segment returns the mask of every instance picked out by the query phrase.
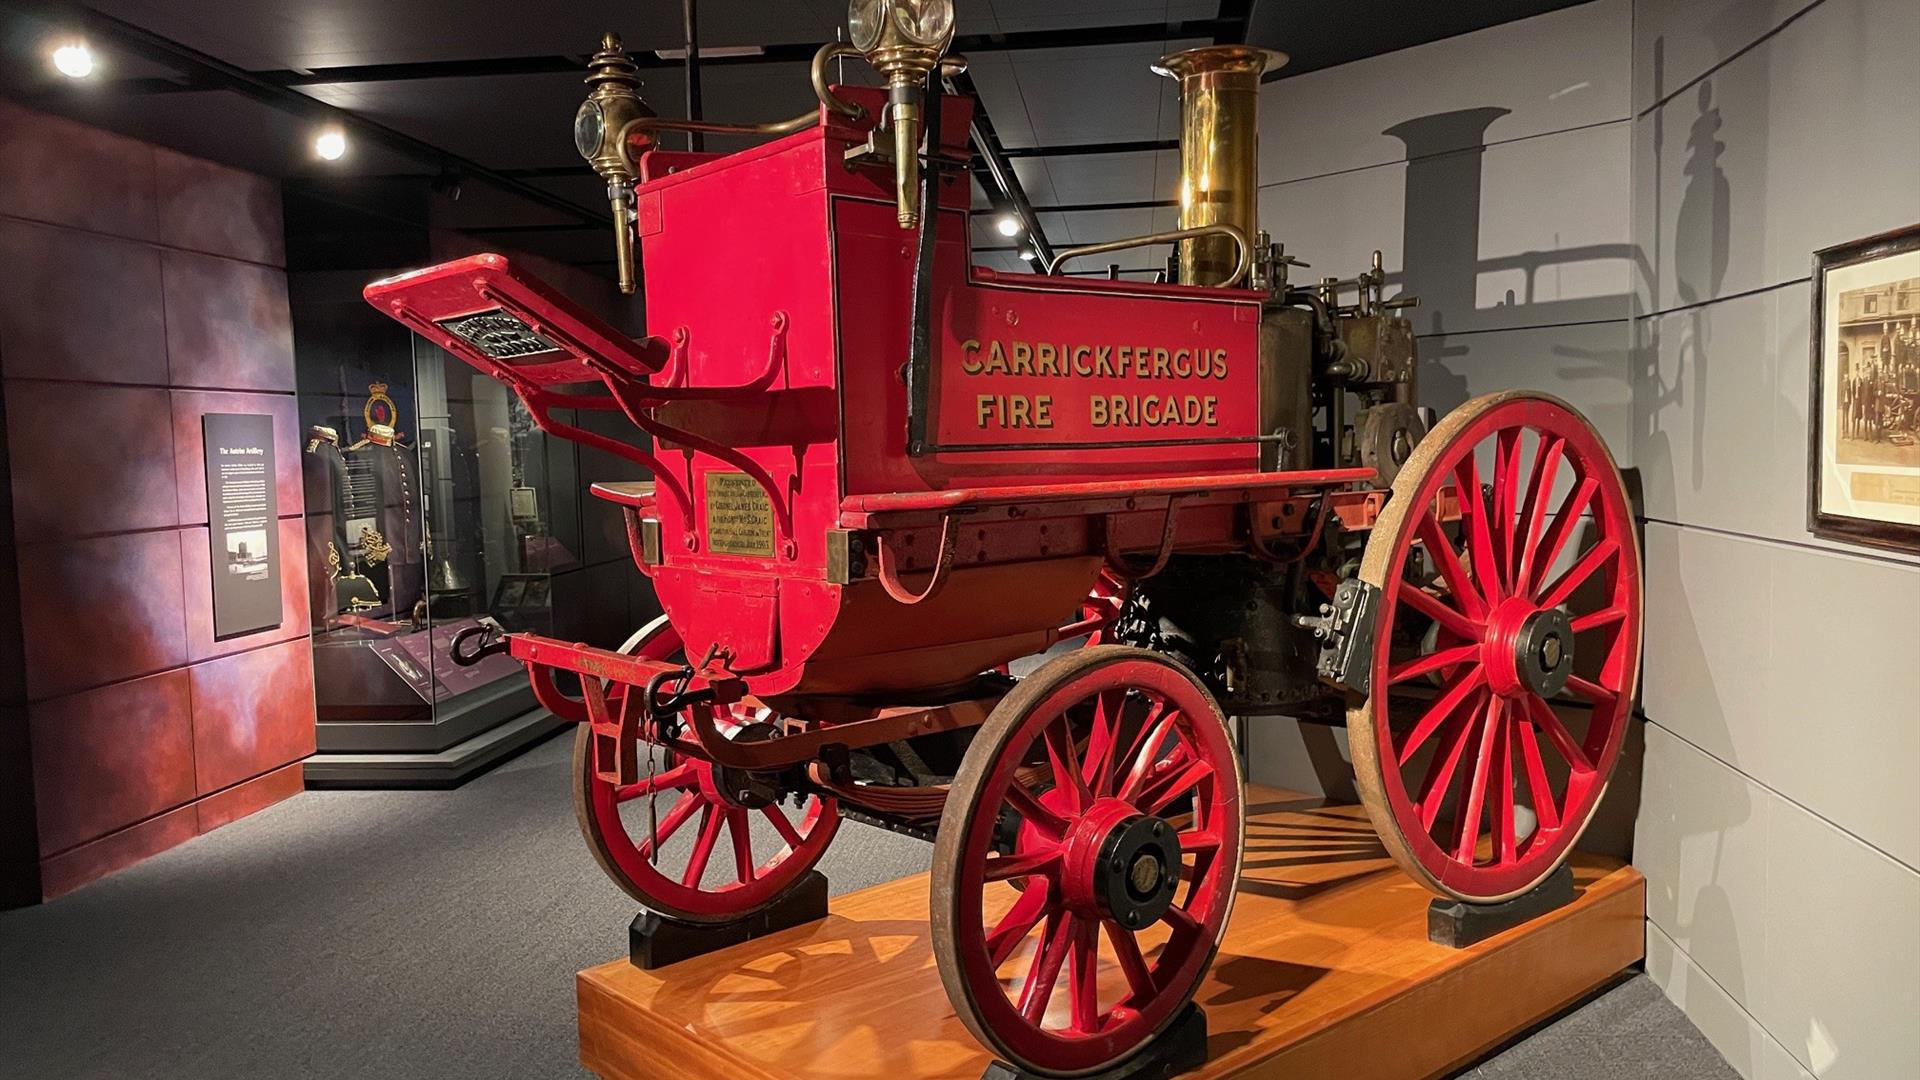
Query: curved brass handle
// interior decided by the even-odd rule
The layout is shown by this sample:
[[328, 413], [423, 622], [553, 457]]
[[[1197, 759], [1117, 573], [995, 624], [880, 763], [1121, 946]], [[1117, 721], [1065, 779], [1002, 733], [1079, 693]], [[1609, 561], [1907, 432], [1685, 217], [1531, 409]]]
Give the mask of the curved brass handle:
[[828, 84], [826, 69], [829, 62], [843, 56], [864, 58], [864, 54], [850, 44], [841, 42], [824, 44], [816, 53], [811, 63], [811, 80], [817, 98], [822, 105], [832, 112], [854, 119], [859, 119], [865, 115], [865, 110], [858, 105], [844, 101], [833, 94]]
[[1072, 259], [1208, 236], [1227, 236], [1235, 241], [1238, 253], [1236, 268], [1229, 278], [1212, 287], [1232, 287], [1246, 278], [1252, 266], [1252, 247], [1246, 235], [1234, 225], [1213, 224], [1192, 228], [1175, 230], [1066, 249], [1057, 253], [1044, 269], [1048, 275], [1057, 274], [1060, 266]]

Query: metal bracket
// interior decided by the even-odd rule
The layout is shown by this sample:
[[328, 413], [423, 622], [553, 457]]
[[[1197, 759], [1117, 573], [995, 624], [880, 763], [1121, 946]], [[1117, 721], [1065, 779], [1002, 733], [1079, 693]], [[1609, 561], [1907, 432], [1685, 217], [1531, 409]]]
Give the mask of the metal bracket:
[[1348, 578], [1339, 583], [1331, 603], [1321, 605], [1319, 616], [1295, 616], [1296, 626], [1311, 630], [1321, 646], [1316, 662], [1316, 674], [1322, 679], [1364, 696], [1370, 693], [1371, 663], [1380, 595], [1380, 589], [1356, 578]]

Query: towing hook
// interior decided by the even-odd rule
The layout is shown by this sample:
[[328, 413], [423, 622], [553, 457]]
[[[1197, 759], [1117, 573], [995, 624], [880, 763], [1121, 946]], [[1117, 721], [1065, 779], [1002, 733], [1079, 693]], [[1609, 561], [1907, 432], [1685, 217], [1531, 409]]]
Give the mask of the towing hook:
[[[483, 624], [462, 630], [455, 635], [450, 645], [450, 657], [456, 665], [464, 667], [472, 666], [487, 657], [507, 652], [512, 645], [506, 637], [495, 637], [495, 627]], [[464, 643], [476, 637], [481, 639], [480, 645], [470, 653], [462, 651]]]

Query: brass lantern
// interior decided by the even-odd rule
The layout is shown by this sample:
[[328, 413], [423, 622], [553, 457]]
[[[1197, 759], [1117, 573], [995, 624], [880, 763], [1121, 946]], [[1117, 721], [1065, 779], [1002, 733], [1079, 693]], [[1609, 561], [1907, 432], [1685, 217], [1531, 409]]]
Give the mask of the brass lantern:
[[911, 228], [918, 222], [919, 150], [922, 127], [922, 87], [951, 45], [955, 33], [953, 0], [851, 0], [848, 17], [851, 44], [862, 52], [871, 66], [886, 78], [889, 93], [888, 122], [893, 132], [898, 220], [902, 228]]
[[576, 114], [573, 133], [577, 150], [607, 183], [607, 194], [614, 220], [617, 267], [621, 292], [631, 294], [637, 287], [632, 231], [632, 187], [638, 176], [625, 140], [631, 121], [655, 115], [639, 97], [638, 68], [626, 54], [619, 36], [608, 32], [603, 38], [600, 50], [592, 57], [586, 81], [591, 91]]

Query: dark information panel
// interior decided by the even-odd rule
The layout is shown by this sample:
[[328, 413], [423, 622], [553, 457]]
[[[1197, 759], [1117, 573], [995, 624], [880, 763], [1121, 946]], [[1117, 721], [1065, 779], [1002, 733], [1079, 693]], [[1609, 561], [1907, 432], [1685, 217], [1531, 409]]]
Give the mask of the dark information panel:
[[209, 510], [214, 637], [221, 640], [274, 628], [283, 622], [272, 416], [264, 414], [205, 414], [203, 418], [206, 482]]

